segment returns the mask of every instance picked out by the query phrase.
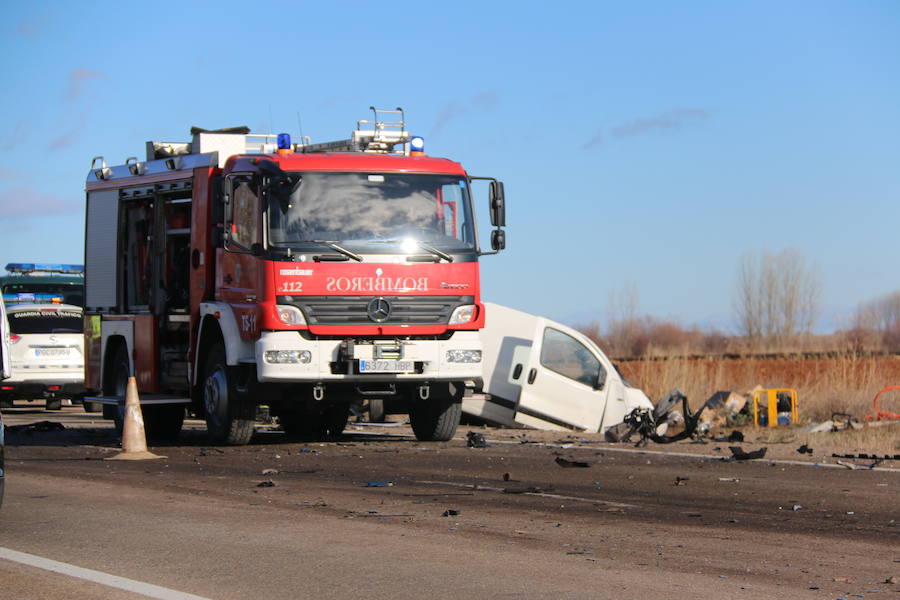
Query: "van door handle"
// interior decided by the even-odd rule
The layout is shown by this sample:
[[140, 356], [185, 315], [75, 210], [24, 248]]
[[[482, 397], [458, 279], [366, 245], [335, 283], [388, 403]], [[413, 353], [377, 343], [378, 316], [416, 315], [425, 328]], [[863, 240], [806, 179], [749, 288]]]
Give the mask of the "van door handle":
[[536, 368], [532, 368], [529, 373], [528, 378], [527, 380], [528, 384], [532, 384], [534, 381], [536, 377], [537, 373]]

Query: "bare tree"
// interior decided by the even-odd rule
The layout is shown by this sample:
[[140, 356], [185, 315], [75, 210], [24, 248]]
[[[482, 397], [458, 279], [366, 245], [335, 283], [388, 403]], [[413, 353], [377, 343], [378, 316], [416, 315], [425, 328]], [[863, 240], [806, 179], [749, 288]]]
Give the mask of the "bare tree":
[[636, 286], [632, 283], [626, 283], [621, 289], [611, 292], [608, 297], [607, 314], [607, 337], [611, 352], [619, 356], [625, 356], [631, 353], [634, 340], [637, 336], [639, 295]]
[[759, 254], [749, 253], [742, 256], [739, 262], [737, 282], [734, 299], [734, 307], [739, 332], [755, 345], [783, 345], [794, 341], [798, 334], [810, 334], [819, 312], [821, 292], [820, 277], [816, 266], [807, 264], [802, 254], [795, 250], [783, 250], [776, 254], [765, 251]]

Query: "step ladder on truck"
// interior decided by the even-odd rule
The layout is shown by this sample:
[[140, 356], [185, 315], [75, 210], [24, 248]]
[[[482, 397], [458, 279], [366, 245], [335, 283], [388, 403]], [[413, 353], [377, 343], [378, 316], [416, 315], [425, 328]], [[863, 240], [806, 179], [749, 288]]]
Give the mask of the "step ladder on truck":
[[[86, 383], [92, 401], [104, 404], [104, 414], [121, 424], [125, 386], [129, 375], [136, 377], [149, 437], [172, 438], [181, 430], [186, 408], [204, 418], [212, 441], [240, 445], [249, 442], [258, 405], [265, 405], [289, 434], [316, 437], [336, 436], [345, 428], [349, 407], [365, 398], [385, 401], [392, 410], [407, 412], [419, 440], [449, 440], [459, 423], [463, 391], [481, 377], [483, 306], [480, 297], [478, 257], [499, 252], [505, 245], [504, 185], [492, 177], [471, 177], [458, 162], [426, 155], [422, 138], [409, 135], [402, 110], [373, 110], [373, 119], [359, 121], [350, 138], [334, 142], [293, 144], [288, 134], [257, 135], [244, 128], [213, 131], [193, 129], [190, 143], [148, 142], [146, 161], [131, 157], [120, 166], [108, 166], [102, 157], [95, 157], [87, 177], [85, 305]], [[488, 252], [479, 244], [472, 190], [474, 181], [487, 189], [492, 229]]]

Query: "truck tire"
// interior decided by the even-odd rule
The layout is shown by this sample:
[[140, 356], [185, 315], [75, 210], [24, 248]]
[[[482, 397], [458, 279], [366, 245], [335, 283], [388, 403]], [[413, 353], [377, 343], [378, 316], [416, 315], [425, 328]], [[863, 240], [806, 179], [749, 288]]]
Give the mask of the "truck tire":
[[103, 405], [101, 403], [82, 400], [83, 409], [87, 413], [101, 413]]
[[417, 389], [413, 388], [412, 392], [413, 396], [410, 408], [410, 423], [418, 441], [446, 441], [452, 439], [455, 434], [459, 424], [462, 412], [462, 397], [465, 387], [460, 383], [449, 383], [447, 384], [432, 384], [431, 389], [431, 395], [427, 400], [423, 400], [417, 396]]
[[[114, 406], [110, 406], [115, 427], [117, 433], [120, 437], [123, 433], [124, 419], [124, 403], [128, 379], [130, 376], [130, 368], [127, 353], [127, 348], [123, 343], [117, 347], [116, 352], [110, 365], [110, 373], [107, 380], [110, 389], [104, 389], [104, 394], [119, 397], [119, 403]], [[106, 414], [106, 405], [104, 408], [104, 417]]]
[[233, 369], [227, 366], [224, 344], [219, 342], [210, 348], [203, 373], [202, 392], [203, 403], [208, 435], [213, 442], [231, 445], [246, 445], [253, 435], [256, 406], [235, 389]]
[[367, 401], [368, 405], [368, 421], [374, 423], [381, 423], [385, 422], [386, 413], [385, 412], [385, 401], [382, 399], [370, 399]]

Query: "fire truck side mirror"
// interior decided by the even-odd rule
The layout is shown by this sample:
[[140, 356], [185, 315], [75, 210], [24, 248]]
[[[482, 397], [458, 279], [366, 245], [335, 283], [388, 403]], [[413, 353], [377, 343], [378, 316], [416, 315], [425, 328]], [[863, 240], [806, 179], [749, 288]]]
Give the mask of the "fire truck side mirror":
[[505, 239], [505, 231], [501, 229], [496, 229], [491, 232], [491, 246], [494, 251], [499, 251], [504, 249], [506, 244]]
[[495, 180], [490, 182], [489, 196], [491, 224], [496, 227], [501, 227], [505, 226], [505, 199], [503, 183]]

